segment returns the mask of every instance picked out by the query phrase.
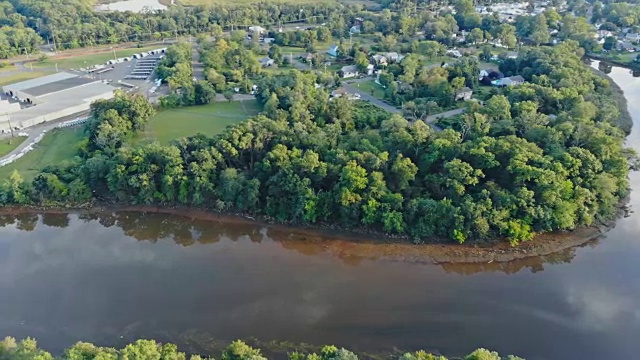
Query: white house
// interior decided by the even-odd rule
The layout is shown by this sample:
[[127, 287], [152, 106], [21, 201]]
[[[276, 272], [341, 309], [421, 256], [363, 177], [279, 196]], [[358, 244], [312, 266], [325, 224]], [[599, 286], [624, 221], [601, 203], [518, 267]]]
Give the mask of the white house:
[[378, 54], [372, 56], [372, 60], [374, 61], [376, 65], [381, 66], [386, 66], [388, 63], [387, 59], [384, 55]]
[[447, 50], [446, 54], [453, 57], [457, 58], [462, 57], [462, 54], [457, 50]]
[[260, 26], [249, 26], [248, 30], [250, 31], [248, 32], [257, 32], [261, 34], [267, 31], [266, 30], [266, 29]]
[[357, 66], [353, 65], [348, 65], [350, 66], [345, 66], [341, 68], [340, 72], [340, 76], [343, 78], [350, 78], [355, 77], [359, 75], [359, 72]]

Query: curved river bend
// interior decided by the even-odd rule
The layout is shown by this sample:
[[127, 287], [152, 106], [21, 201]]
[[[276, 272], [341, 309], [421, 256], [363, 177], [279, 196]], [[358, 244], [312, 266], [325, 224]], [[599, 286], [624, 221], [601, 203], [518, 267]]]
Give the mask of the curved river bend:
[[[293, 235], [267, 227], [220, 223], [166, 215], [119, 212], [114, 214], [25, 214], [0, 217], [0, 319], [0, 336], [35, 336], [43, 346], [56, 352], [80, 339], [114, 347], [141, 337], [175, 341], [188, 351], [209, 352], [214, 355], [222, 342], [242, 338], [318, 345], [330, 343], [360, 351], [379, 353], [422, 348], [458, 356], [480, 346], [533, 359], [633, 359], [640, 353], [640, 263], [640, 214], [621, 219], [612, 231], [584, 246], [548, 256], [503, 263], [464, 265], [433, 265], [389, 260], [383, 256], [354, 257], [351, 243], [329, 247], [317, 241], [299, 241]], [[640, 150], [640, 79], [632, 77], [627, 69], [614, 68], [609, 75], [624, 89], [635, 124], [627, 143]], [[633, 210], [640, 200], [640, 173], [631, 174], [634, 189], [630, 204]]]

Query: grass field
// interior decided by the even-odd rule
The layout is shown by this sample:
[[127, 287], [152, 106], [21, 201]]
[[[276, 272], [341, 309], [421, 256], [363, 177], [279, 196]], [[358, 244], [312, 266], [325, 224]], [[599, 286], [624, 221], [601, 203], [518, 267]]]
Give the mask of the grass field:
[[25, 139], [25, 137], [15, 137], [17, 138], [12, 138], [0, 140], [0, 157], [8, 154], [20, 145]]
[[214, 135], [220, 133], [223, 129], [229, 125], [237, 123], [257, 114], [261, 111], [261, 107], [256, 100], [249, 101], [219, 102], [201, 106], [186, 107], [166, 110], [160, 112], [153, 118], [150, 121], [145, 132], [146, 138], [158, 140], [161, 144], [166, 144], [173, 140], [202, 133], [206, 135]]
[[0, 73], [9, 71], [13, 71], [17, 69], [16, 68], [15, 65], [9, 63], [3, 62], [4, 63], [0, 64]]
[[0, 72], [0, 87], [5, 85], [28, 80], [47, 75], [51, 74], [51, 72], [45, 71], [25, 71], [27, 72], [22, 72], [10, 74], [11, 75], [4, 76]]
[[[101, 53], [85, 55], [72, 56], [64, 58], [50, 58], [43, 61], [36, 61], [32, 63], [34, 69], [39, 68], [55, 68], [57, 63], [59, 69], [76, 69], [94, 65], [103, 64], [114, 58], [113, 51], [106, 49], [106, 51]], [[138, 48], [132, 48], [116, 50], [116, 57], [123, 57], [132, 56], [133, 54], [156, 49], [162, 47], [162, 44]]]
[[33, 179], [38, 172], [43, 168], [49, 165], [60, 164], [63, 160], [71, 159], [76, 155], [77, 145], [84, 135], [84, 127], [78, 127], [76, 128], [70, 128], [53, 130], [46, 134], [40, 143], [37, 144], [36, 148], [13, 163], [0, 168], [0, 179], [4, 179], [8, 177], [13, 170], [17, 170], [25, 180], [29, 181]]
[[[360, 89], [359, 90], [367, 94], [371, 94], [373, 96], [379, 99], [384, 99], [385, 90], [381, 85], [377, 84], [374, 80], [369, 80], [371, 81], [362, 82], [358, 84], [353, 84], [351, 85], [355, 87]], [[373, 89], [373, 94], [372, 92]]]

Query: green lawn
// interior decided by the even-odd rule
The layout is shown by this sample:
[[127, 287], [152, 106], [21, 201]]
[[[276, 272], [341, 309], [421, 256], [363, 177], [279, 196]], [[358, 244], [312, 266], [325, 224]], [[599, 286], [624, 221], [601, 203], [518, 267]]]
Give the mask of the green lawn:
[[84, 127], [77, 127], [75, 128], [59, 129], [53, 130], [46, 134], [42, 141], [36, 145], [35, 149], [25, 155], [13, 163], [0, 168], [0, 179], [7, 178], [13, 170], [17, 170], [25, 180], [29, 181], [33, 179], [39, 170], [49, 165], [53, 165], [60, 164], [63, 160], [71, 159], [76, 155], [78, 142], [84, 137]]
[[5, 76], [0, 73], [0, 86], [2, 86], [14, 83], [28, 80], [40, 77], [51, 74], [51, 72], [43, 71], [28, 71], [24, 72], [15, 73]]
[[[87, 55], [81, 55], [62, 58], [50, 58], [43, 61], [36, 61], [32, 63], [34, 69], [37, 68], [55, 68], [57, 63], [59, 70], [66, 69], [76, 69], [83, 68], [94, 65], [103, 64], [114, 58], [113, 50], [105, 49], [105, 51], [100, 53]], [[117, 58], [131, 56], [134, 54], [157, 49], [164, 46], [157, 44], [155, 45], [138, 48], [116, 49], [116, 54]]]
[[261, 111], [261, 107], [255, 99], [250, 101], [218, 102], [206, 105], [200, 106], [185, 107], [160, 111], [155, 117], [150, 120], [145, 133], [147, 139], [153, 139], [158, 140], [161, 144], [166, 144], [173, 140], [202, 133], [206, 135], [214, 135], [220, 133], [226, 126], [243, 121], [249, 117], [257, 115]]
[[[375, 97], [379, 99], [384, 99], [385, 90], [381, 85], [377, 84], [374, 80], [369, 80], [371, 81], [362, 82], [358, 84], [353, 84], [351, 85], [355, 87], [360, 89], [359, 90], [365, 93], [370, 94]], [[372, 92], [373, 89], [373, 94]]]
[[16, 69], [15, 65], [9, 63], [3, 62], [4, 63], [0, 63], [0, 72], [4, 72], [16, 70]]
[[12, 138], [0, 140], [0, 157], [8, 154], [21, 144], [25, 139], [25, 137], [15, 137], [17, 138]]

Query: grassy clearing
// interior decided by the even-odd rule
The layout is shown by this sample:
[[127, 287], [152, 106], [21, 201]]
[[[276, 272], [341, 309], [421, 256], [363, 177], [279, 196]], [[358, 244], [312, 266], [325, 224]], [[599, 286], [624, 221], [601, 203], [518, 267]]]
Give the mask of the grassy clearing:
[[25, 137], [15, 137], [17, 138], [12, 138], [0, 140], [0, 157], [8, 154], [20, 145], [25, 139]]
[[1, 64], [0, 62], [0, 73], [9, 71], [13, 71], [17, 69], [14, 65], [6, 62], [2, 62]]
[[210, 136], [218, 134], [229, 125], [237, 123], [257, 114], [261, 111], [261, 107], [255, 99], [250, 101], [218, 102], [207, 105], [170, 109], [159, 112], [155, 117], [151, 119], [145, 133], [146, 138], [152, 140], [158, 140], [161, 144], [166, 144], [173, 140], [202, 133]]
[[[76, 69], [94, 65], [103, 64], [114, 58], [113, 50], [105, 49], [105, 51], [95, 54], [71, 56], [64, 58], [50, 58], [43, 61], [36, 61], [32, 63], [33, 68], [55, 68], [57, 63], [59, 69]], [[116, 49], [116, 57], [124, 57], [131, 56], [134, 54], [159, 48], [163, 45], [155, 45], [138, 48]]]
[[377, 84], [374, 80], [363, 82], [356, 84], [351, 84], [364, 93], [370, 94], [375, 97], [379, 99], [384, 99], [385, 89], [381, 85]]
[[49, 165], [59, 164], [65, 160], [72, 159], [76, 154], [77, 150], [77, 146], [84, 136], [84, 127], [75, 127], [77, 128], [58, 129], [49, 131], [35, 149], [13, 163], [0, 168], [0, 178], [7, 178], [16, 169], [26, 181], [31, 181], [41, 169]]
[[2, 86], [14, 83], [28, 80], [40, 77], [51, 74], [51, 72], [47, 71], [25, 71], [27, 72], [22, 72], [10, 74], [11, 75], [4, 76], [0, 74], [0, 86]]

